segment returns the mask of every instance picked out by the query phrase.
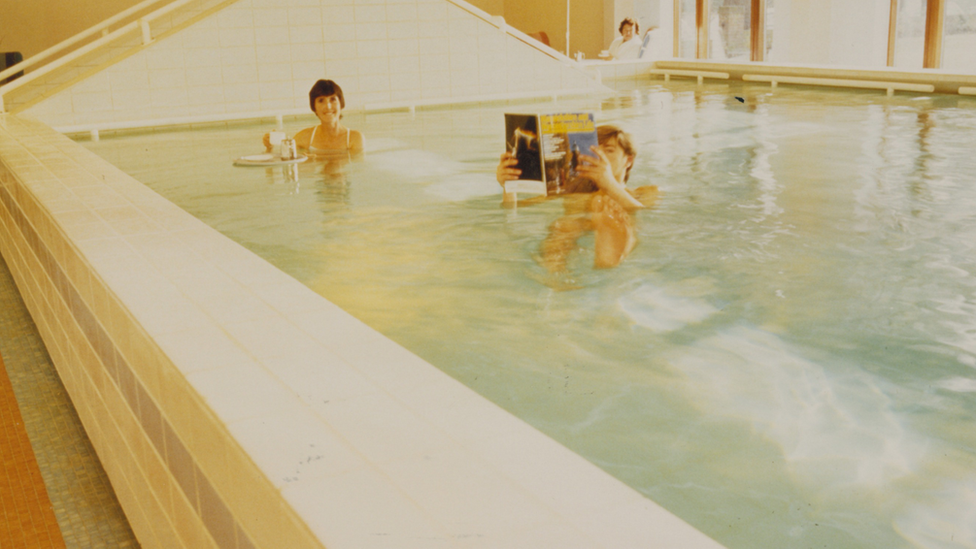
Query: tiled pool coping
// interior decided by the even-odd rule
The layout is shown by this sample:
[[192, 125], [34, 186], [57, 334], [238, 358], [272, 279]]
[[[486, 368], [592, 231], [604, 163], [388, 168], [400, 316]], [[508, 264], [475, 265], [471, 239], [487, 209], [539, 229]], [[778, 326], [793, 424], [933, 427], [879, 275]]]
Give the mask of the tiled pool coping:
[[10, 115], [0, 117], [0, 247], [141, 543], [147, 547], [304, 547], [355, 548], [508, 547], [705, 548], [719, 545], [646, 498], [355, 319], [279, 270], [190, 216], [99, 157], [42, 124]]

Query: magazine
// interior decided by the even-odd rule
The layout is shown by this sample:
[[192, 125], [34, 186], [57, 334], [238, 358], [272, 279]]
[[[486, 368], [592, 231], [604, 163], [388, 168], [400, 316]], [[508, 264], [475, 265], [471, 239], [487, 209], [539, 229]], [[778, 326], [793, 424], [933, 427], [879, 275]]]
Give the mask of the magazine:
[[577, 170], [585, 155], [593, 156], [591, 147], [599, 145], [593, 113], [584, 112], [545, 114], [505, 114], [507, 143], [505, 148], [515, 155], [521, 173], [519, 181], [538, 182], [536, 186], [518, 185], [508, 191], [534, 191], [541, 194], [554, 195], [562, 193], [573, 187], [575, 180], [579, 178]]

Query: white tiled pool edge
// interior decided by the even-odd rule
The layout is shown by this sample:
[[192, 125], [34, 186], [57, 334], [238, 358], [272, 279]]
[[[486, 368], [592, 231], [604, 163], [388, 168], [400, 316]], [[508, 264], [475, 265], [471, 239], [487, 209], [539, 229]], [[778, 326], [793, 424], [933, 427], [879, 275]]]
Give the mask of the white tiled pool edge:
[[359, 322], [285, 274], [190, 216], [92, 153], [40, 123], [12, 116], [0, 117], [0, 247], [136, 533], [144, 547], [303, 547], [356, 548], [504, 547], [705, 548], [719, 545], [612, 477]]

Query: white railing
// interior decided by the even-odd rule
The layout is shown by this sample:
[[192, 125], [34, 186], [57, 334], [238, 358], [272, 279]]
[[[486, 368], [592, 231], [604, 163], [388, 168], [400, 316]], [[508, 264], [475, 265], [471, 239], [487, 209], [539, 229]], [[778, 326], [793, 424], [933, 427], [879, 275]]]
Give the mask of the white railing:
[[464, 10], [469, 13], [496, 27], [502, 32], [515, 38], [552, 58], [565, 63], [574, 63], [575, 61], [569, 57], [523, 32], [508, 25], [502, 16], [493, 16], [482, 10], [463, 0], [445, 0], [449, 3]]
[[703, 78], [721, 79], [730, 80], [730, 74], [726, 72], [695, 70], [667, 69], [660, 69], [652, 68], [648, 73], [652, 75], [663, 75], [665, 81], [669, 81], [671, 76], [675, 76], [696, 77], [699, 85], [703, 83]]
[[885, 81], [876, 81], [849, 79], [812, 77], [805, 77], [782, 75], [758, 75], [746, 74], [742, 76], [743, 81], [769, 82], [773, 88], [781, 83], [788, 84], [837, 87], [846, 87], [868, 89], [885, 89], [889, 98], [896, 90], [926, 93], [932, 93], [936, 87], [931, 84], [927, 84]]
[[[185, 5], [198, 0], [176, 0], [156, 10], [109, 33], [107, 28], [118, 22], [165, 0], [145, 0], [139, 4], [12, 67], [0, 73], [0, 79], [35, 65], [101, 31], [101, 37], [52, 61], [46, 65], [0, 87], [0, 113], [5, 112], [3, 96], [123, 36], [138, 30], [142, 35], [142, 46], [146, 45], [152, 41], [150, 23], [155, 20]], [[463, 0], [446, 0], [451, 4], [494, 26], [504, 33], [513, 37], [546, 55], [567, 65], [575, 64], [574, 60], [520, 31], [509, 26], [501, 16], [493, 16]]]
[[147, 0], [135, 6], [34, 56], [3, 71], [0, 75], [0, 79], [34, 65], [101, 31], [101, 37], [54, 60], [0, 87], [0, 112], [4, 112], [3, 96], [47, 74], [64, 66], [74, 60], [106, 45], [125, 35], [137, 31], [142, 35], [141, 47], [152, 41], [150, 23], [186, 5], [200, 0], [176, 0], [134, 21], [128, 23], [111, 32], [106, 32], [111, 25], [164, 0]]
[[84, 31], [73, 36], [0, 72], [0, 81], [16, 73], [27, 69], [54, 55], [59, 53], [84, 40], [100, 32], [105, 36], [108, 32], [109, 27], [138, 13], [147, 9], [151, 6], [165, 0], [144, 0], [144, 1], [121, 12]]

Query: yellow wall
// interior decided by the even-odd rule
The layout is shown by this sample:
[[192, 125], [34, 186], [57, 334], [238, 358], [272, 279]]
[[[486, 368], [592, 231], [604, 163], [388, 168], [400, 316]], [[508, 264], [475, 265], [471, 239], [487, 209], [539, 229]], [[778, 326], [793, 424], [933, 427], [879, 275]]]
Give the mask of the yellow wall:
[[0, 51], [20, 51], [26, 58], [60, 42], [140, 2], [140, 0], [105, 0], [83, 1], [26, 0], [0, 0]]
[[[566, 52], [566, 1], [562, 0], [535, 2], [523, 0], [469, 0], [470, 3], [492, 15], [502, 15], [509, 25], [525, 33], [545, 32], [548, 36], [552, 47], [561, 52]], [[604, 44], [604, 0], [571, 0], [570, 9], [571, 31], [570, 40], [570, 54], [574, 56], [577, 51], [583, 51], [587, 58], [595, 58], [600, 51], [609, 45], [609, 40]]]
[[599, 52], [609, 46], [609, 41], [604, 42], [604, 2], [600, 0], [572, 0], [571, 9], [571, 34], [570, 43], [572, 56], [578, 51], [582, 51], [588, 58], [596, 58]]
[[473, 5], [492, 15], [500, 15], [504, 16], [504, 8], [505, 0], [467, 0]]
[[547, 33], [551, 46], [557, 50], [565, 51], [565, 23], [566, 19], [565, 4], [558, 0], [551, 3], [533, 2], [520, 2], [516, 0], [510, 0], [506, 3], [504, 16], [507, 23], [524, 32], [531, 33], [542, 31]]

